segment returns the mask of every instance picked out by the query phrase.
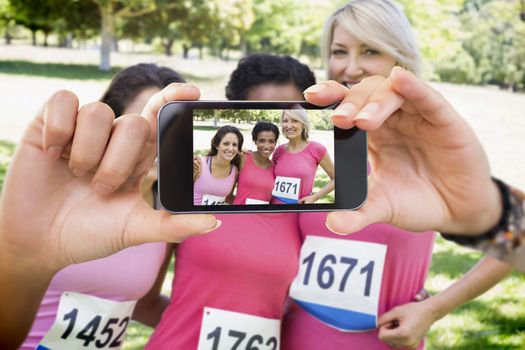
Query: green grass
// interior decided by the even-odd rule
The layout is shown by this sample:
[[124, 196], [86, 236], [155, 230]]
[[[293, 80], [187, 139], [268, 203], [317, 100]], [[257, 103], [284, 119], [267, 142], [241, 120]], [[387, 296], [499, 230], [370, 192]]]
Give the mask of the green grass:
[[[110, 81], [113, 76], [124, 68], [122, 67], [114, 67], [108, 72], [104, 72], [99, 70], [97, 65], [83, 64], [44, 63], [35, 62], [20, 60], [0, 60], [0, 73], [14, 75], [18, 75], [38, 77], [83, 80], [103, 80]], [[198, 84], [217, 82], [223, 80], [223, 77], [205, 77], [182, 71], [176, 70], [182, 74], [186, 81]]]
[[56, 78], [82, 80], [110, 80], [116, 73], [122, 69], [121, 67], [114, 67], [108, 72], [101, 72], [96, 65], [91, 65], [51, 63], [41, 63], [18, 60], [7, 60], [5, 61], [0, 61], [0, 73], [16, 75], [32, 76], [52, 78]]
[[[427, 338], [427, 350], [493, 350], [520, 349], [525, 350], [525, 275], [514, 273], [484, 295], [462, 306], [435, 324], [432, 328]], [[445, 289], [448, 285], [467, 271], [482, 257], [480, 253], [460, 247], [438, 237], [435, 244], [433, 260], [426, 285], [427, 289], [432, 293]], [[152, 332], [151, 328], [131, 322], [123, 349], [130, 350], [138, 350], [143, 348]], [[14, 153], [15, 143], [0, 140], [0, 189], [2, 184], [7, 166]], [[164, 293], [169, 294], [173, 272], [173, 261], [169, 269], [167, 279], [163, 288]], [[317, 187], [324, 185], [328, 179], [321, 178], [315, 183]]]
[[3, 186], [3, 183], [5, 175], [7, 171], [8, 164], [14, 153], [16, 145], [15, 143], [8, 141], [0, 140], [0, 193]]

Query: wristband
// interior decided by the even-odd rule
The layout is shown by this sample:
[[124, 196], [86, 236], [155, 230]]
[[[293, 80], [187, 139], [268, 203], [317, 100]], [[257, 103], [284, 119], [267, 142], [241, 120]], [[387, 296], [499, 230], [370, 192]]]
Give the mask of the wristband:
[[518, 249], [520, 246], [525, 245], [525, 199], [523, 194], [516, 190], [512, 190], [504, 183], [500, 179], [492, 178], [497, 186], [501, 196], [503, 209], [499, 222], [491, 229], [479, 235], [461, 235], [441, 233], [444, 238], [458, 244], [470, 247], [484, 252], [499, 259], [503, 259], [510, 253]]

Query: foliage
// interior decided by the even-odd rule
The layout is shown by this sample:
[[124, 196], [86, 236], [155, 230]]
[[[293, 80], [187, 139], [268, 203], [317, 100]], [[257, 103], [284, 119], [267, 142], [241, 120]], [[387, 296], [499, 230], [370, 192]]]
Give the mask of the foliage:
[[[102, 35], [104, 51], [109, 56], [109, 39], [114, 38], [130, 38], [136, 41], [161, 42], [165, 55], [171, 55], [173, 44], [182, 45], [184, 57], [188, 57], [189, 50], [193, 47], [199, 48], [201, 57], [206, 46], [211, 53], [221, 58], [228, 58], [230, 50], [238, 50], [243, 55], [255, 52], [267, 52], [297, 56], [306, 55], [313, 62], [319, 62], [320, 54], [319, 45], [323, 25], [329, 13], [348, 1], [340, 0], [332, 2], [316, 0], [69, 0], [34, 1], [30, 0], [0, 0], [0, 24], [7, 40], [15, 19], [34, 33], [38, 30], [57, 33], [62, 44], [67, 45], [71, 38], [79, 40]], [[478, 84], [495, 84], [507, 89], [525, 90], [525, 3], [521, 0], [398, 0], [413, 26], [425, 61], [423, 78], [457, 83]]]

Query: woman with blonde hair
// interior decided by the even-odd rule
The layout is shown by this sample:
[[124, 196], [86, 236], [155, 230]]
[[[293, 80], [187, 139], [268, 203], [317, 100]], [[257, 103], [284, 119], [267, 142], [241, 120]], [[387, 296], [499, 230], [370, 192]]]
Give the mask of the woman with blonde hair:
[[[275, 184], [272, 203], [279, 204], [303, 204], [314, 203], [335, 189], [335, 175], [333, 162], [329, 155], [325, 146], [315, 141], [309, 141], [311, 127], [307, 112], [303, 109], [284, 110], [281, 118], [282, 132], [289, 142], [276, 148], [272, 159], [275, 164]], [[312, 192], [318, 165], [322, 168], [331, 179], [322, 189], [315, 193]]]
[[[424, 286], [432, 255], [434, 232], [416, 234], [385, 224], [374, 224], [348, 236], [336, 236], [325, 227], [326, 213], [301, 213], [299, 223], [303, 242], [301, 252], [299, 272], [290, 289], [290, 296], [294, 300], [283, 322], [283, 349], [339, 349], [348, 348], [381, 350], [393, 347], [419, 349], [425, 347], [422, 340], [433, 323], [460, 305], [488, 290], [511, 271], [510, 267], [492, 258], [485, 258], [462, 278], [444, 291], [421, 302], [413, 303], [413, 296]], [[394, 66], [400, 66], [418, 75], [421, 70], [421, 60], [418, 48], [408, 20], [397, 3], [386, 0], [355, 0], [335, 11], [327, 21], [323, 38], [323, 57], [328, 77], [349, 88], [358, 96], [361, 89], [360, 82], [366, 78], [372, 79], [376, 76], [388, 77]], [[353, 122], [344, 116], [355, 113], [357, 106], [344, 100], [333, 118], [341, 126], [351, 127]], [[375, 113], [373, 103], [359, 113], [358, 118], [366, 119]], [[315, 85], [305, 93], [315, 94], [331, 84]], [[370, 148], [372, 182], [374, 175], [374, 162], [376, 149]]]

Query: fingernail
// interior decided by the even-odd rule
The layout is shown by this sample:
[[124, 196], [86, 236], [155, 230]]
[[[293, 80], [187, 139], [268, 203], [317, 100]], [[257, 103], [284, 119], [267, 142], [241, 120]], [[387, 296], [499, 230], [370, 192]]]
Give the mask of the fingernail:
[[323, 91], [326, 89], [326, 85], [324, 84], [316, 84], [306, 89], [303, 94], [315, 94]]
[[86, 172], [87, 171], [76, 168], [73, 168], [72, 171], [75, 176], [79, 177], [83, 177], [86, 173]]
[[369, 120], [373, 117], [371, 116], [376, 113], [379, 109], [379, 105], [373, 102], [368, 104], [358, 113], [354, 119], [355, 120], [361, 119], [362, 120]]
[[110, 194], [113, 190], [113, 187], [99, 182], [95, 182], [94, 187], [95, 189], [99, 194], [106, 195]]
[[47, 153], [48, 155], [55, 159], [58, 159], [61, 155], [63, 151], [63, 147], [57, 146], [50, 146], [49, 148], [48, 146]]
[[221, 220], [217, 220], [216, 225], [212, 228], [206, 231], [201, 232], [204, 233], [202, 234], [208, 233], [215, 230], [221, 226], [222, 225], [222, 221]]
[[352, 103], [351, 102], [347, 102], [342, 105], [338, 106], [338, 108], [332, 112], [331, 116], [339, 116], [350, 117], [356, 111], [357, 107]]
[[328, 222], [325, 221], [325, 225], [327, 229], [333, 233], [341, 236], [345, 236], [348, 235], [348, 234], [336, 231], [333, 229], [329, 227]]

